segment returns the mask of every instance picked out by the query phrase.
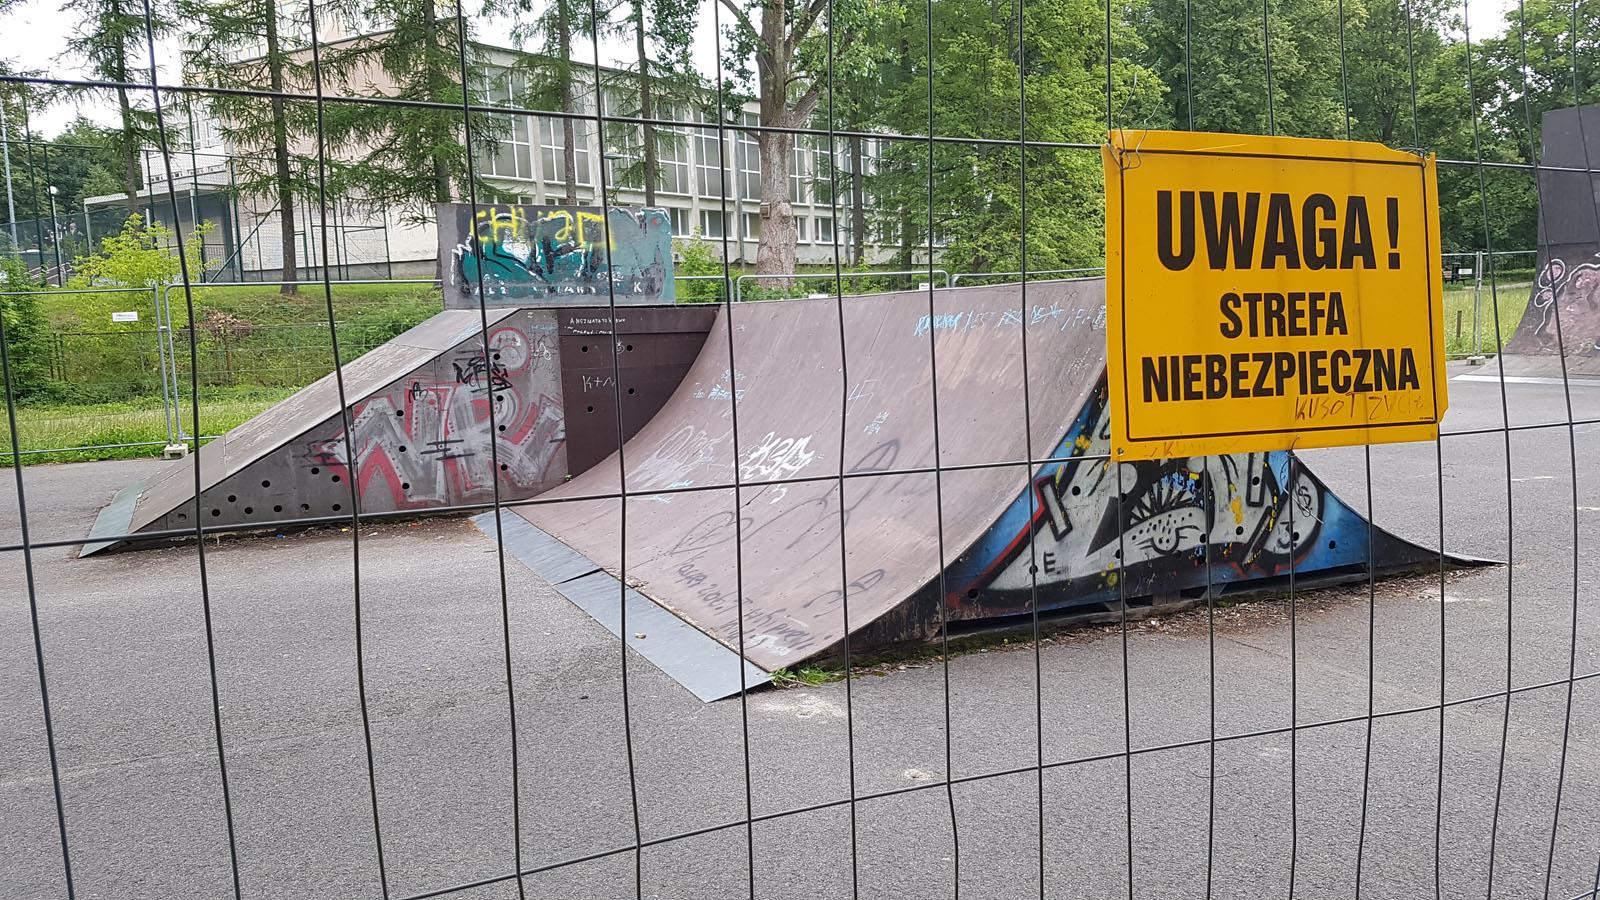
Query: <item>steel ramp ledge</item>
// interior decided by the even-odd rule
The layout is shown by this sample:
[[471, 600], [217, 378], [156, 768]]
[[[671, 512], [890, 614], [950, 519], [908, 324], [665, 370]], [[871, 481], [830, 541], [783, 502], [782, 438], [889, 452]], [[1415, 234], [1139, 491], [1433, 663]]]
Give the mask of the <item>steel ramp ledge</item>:
[[[742, 663], [737, 652], [710, 637], [630, 587], [626, 592], [628, 632], [626, 644], [705, 703], [726, 698], [771, 682], [770, 675], [748, 662]], [[502, 549], [550, 584], [556, 591], [617, 637], [622, 636], [619, 610], [620, 582], [582, 554], [561, 543], [521, 517], [503, 512], [501, 516]], [[472, 517], [472, 522], [492, 540], [496, 537], [495, 513], [489, 512]], [[739, 682], [742, 667], [744, 683]]]

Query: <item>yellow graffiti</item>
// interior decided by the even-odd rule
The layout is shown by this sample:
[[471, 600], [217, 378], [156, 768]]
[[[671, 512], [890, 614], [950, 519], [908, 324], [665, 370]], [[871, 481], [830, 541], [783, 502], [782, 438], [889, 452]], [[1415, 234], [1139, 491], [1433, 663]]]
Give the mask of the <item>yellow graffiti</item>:
[[[578, 212], [579, 240], [586, 246], [591, 246], [605, 242], [608, 250], [616, 250], [614, 242], [608, 242], [610, 235], [604, 215], [585, 212]], [[594, 230], [597, 226], [600, 232], [596, 235]]]
[[494, 206], [477, 212], [478, 230], [481, 235], [485, 223], [488, 227], [488, 238], [499, 243], [508, 237], [515, 238], [523, 229], [525, 222], [521, 211], [515, 207], [505, 208]]
[[562, 223], [555, 232], [554, 236], [556, 240], [564, 242], [570, 240], [573, 234], [573, 223], [572, 214], [564, 209], [546, 213], [540, 221], [541, 226], [546, 226], [556, 222]]
[[1230, 499], [1230, 508], [1233, 514], [1236, 525], [1242, 525], [1244, 520], [1242, 504], [1240, 497], [1236, 494]]

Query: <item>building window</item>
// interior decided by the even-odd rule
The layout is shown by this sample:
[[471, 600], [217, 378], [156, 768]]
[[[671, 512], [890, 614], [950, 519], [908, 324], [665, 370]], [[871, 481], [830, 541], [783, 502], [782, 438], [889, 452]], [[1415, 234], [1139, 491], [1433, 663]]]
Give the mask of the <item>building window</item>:
[[741, 217], [743, 229], [743, 240], [750, 241], [758, 241], [761, 235], [760, 218], [758, 214], [752, 213], [743, 213]]
[[720, 211], [704, 210], [700, 213], [701, 221], [701, 236], [707, 238], [723, 238], [723, 215]]
[[[480, 163], [480, 169], [484, 174], [501, 177], [531, 180], [536, 178], [533, 162], [532, 121], [526, 116], [494, 116], [499, 136], [485, 147], [484, 158]], [[513, 105], [520, 94], [526, 91], [526, 73], [501, 69], [493, 72], [486, 90], [488, 105]]]
[[[559, 193], [566, 181], [564, 131], [562, 119], [543, 118], [539, 122], [541, 159], [543, 176], [546, 183]], [[588, 134], [582, 121], [573, 121], [575, 156], [575, 183], [586, 186], [591, 184]]]
[[[819, 179], [826, 179], [826, 155], [820, 146], [826, 139], [820, 139], [810, 135], [797, 135], [792, 157], [792, 169], [790, 175], [790, 202], [797, 204], [807, 204], [811, 202], [815, 187]], [[818, 203], [826, 203], [823, 191], [815, 191]]]
[[671, 220], [671, 232], [674, 237], [690, 237], [693, 232], [691, 210], [672, 207], [669, 211]]
[[820, 243], [832, 243], [834, 238], [833, 231], [833, 217], [818, 216], [815, 220], [815, 227], [816, 241]]
[[810, 224], [806, 216], [797, 216], [795, 220], [797, 242], [808, 243], [811, 241]]
[[612, 189], [643, 189], [643, 166], [638, 135], [638, 130], [624, 123], [608, 122], [606, 128], [608, 138], [604, 145], [605, 151], [601, 163], [606, 187]]
[[836, 153], [832, 158], [822, 147], [814, 150], [813, 163], [814, 167], [811, 185], [814, 204], [818, 206], [831, 206], [834, 202], [833, 179], [837, 177], [838, 158]]
[[[759, 146], [752, 131], [739, 130], [735, 140], [739, 196], [743, 199], [761, 200], [762, 196]], [[757, 118], [750, 114], [745, 114], [742, 119], [744, 125], [757, 125]]]
[[[719, 133], [716, 129], [702, 128], [695, 131], [694, 140], [695, 174], [699, 195], [704, 197], [719, 198], [724, 197], [723, 158], [719, 141]], [[702, 121], [708, 120], [702, 113]]]
[[[658, 174], [657, 191], [670, 194], [685, 195], [690, 194], [689, 155], [689, 131], [685, 128], [655, 127], [654, 131], [656, 143]], [[681, 121], [679, 109], [668, 108], [661, 111], [660, 118]]]

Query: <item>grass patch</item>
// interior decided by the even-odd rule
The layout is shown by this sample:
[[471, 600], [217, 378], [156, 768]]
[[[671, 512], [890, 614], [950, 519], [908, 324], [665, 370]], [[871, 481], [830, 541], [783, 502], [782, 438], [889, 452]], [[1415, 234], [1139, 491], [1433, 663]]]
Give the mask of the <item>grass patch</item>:
[[[195, 287], [192, 296], [193, 329], [189, 299], [180, 287], [167, 294], [176, 329], [173, 339], [180, 382], [188, 380], [191, 363], [189, 341], [193, 335], [201, 384], [206, 387], [299, 388], [333, 368], [325, 291], [315, 283], [291, 295], [281, 295], [274, 286]], [[45, 327], [49, 371], [46, 385], [24, 400], [42, 399], [61, 404], [100, 403], [160, 394], [156, 298], [151, 292], [108, 291], [84, 294], [46, 291], [36, 295]], [[429, 284], [334, 285], [332, 295], [342, 360], [346, 363], [442, 310], [441, 294]], [[113, 312], [137, 312], [139, 322], [112, 323]]]
[[[168, 436], [160, 396], [107, 403], [58, 405], [42, 407], [19, 406], [16, 411], [18, 441], [22, 450], [50, 450], [55, 452], [26, 454], [23, 459], [25, 465], [112, 459], [138, 458], [159, 455]], [[202, 432], [218, 435], [240, 424], [292, 393], [290, 389], [252, 389], [208, 392], [203, 395], [200, 411]], [[77, 451], [60, 451], [55, 448], [105, 444], [124, 444], [158, 442], [151, 445]], [[10, 431], [8, 422], [0, 419], [0, 441], [8, 454], [0, 457], [0, 465], [9, 465]], [[180, 410], [186, 432], [192, 430], [192, 409], [186, 400]]]
[[782, 688], [805, 686], [818, 686], [843, 680], [845, 672], [842, 668], [831, 667], [823, 665], [809, 665], [796, 668], [783, 667], [773, 671], [770, 676], [773, 685]]
[[[40, 380], [18, 396], [18, 439], [24, 451], [106, 444], [165, 443], [167, 433], [161, 398], [161, 372], [156, 295], [150, 291], [100, 291], [81, 293], [46, 290], [35, 295], [44, 327]], [[326, 291], [320, 283], [311, 283], [286, 296], [273, 285], [194, 287], [190, 297], [179, 286], [168, 294], [175, 330], [177, 380], [186, 394], [191, 380], [191, 333], [195, 346], [201, 397], [201, 428], [204, 434], [222, 434], [333, 369]], [[335, 284], [331, 290], [342, 362], [349, 362], [441, 311], [442, 295], [431, 284]], [[158, 445], [24, 455], [25, 464], [159, 455]], [[136, 312], [138, 322], [112, 323], [113, 312]], [[192, 430], [192, 411], [185, 402], [180, 413], [186, 430]]]
[[[321, 283], [302, 284], [296, 294], [284, 295], [274, 285], [211, 287], [196, 285], [192, 291], [196, 319], [204, 321], [206, 313], [213, 310], [262, 326], [327, 322], [327, 298]], [[41, 312], [54, 331], [145, 330], [154, 325], [154, 296], [147, 291], [125, 292], [112, 291], [78, 294], [47, 290], [37, 294]], [[431, 284], [335, 284], [332, 288], [334, 314], [339, 322], [362, 323], [402, 320], [417, 322], [442, 308], [441, 292]], [[175, 322], [180, 328], [189, 325], [188, 301], [182, 288], [174, 286], [167, 295]], [[138, 311], [141, 322], [113, 326], [109, 315], [117, 311]]]
[[1509, 342], [1521, 320], [1530, 296], [1531, 284], [1530, 280], [1500, 280], [1492, 294], [1488, 280], [1477, 294], [1478, 322], [1481, 343], [1474, 340], [1474, 287], [1470, 284], [1444, 285], [1444, 321], [1446, 354], [1452, 356], [1463, 356], [1478, 352], [1485, 354], [1498, 354], [1501, 344], [1496, 339], [1494, 307], [1498, 306], [1500, 342]]

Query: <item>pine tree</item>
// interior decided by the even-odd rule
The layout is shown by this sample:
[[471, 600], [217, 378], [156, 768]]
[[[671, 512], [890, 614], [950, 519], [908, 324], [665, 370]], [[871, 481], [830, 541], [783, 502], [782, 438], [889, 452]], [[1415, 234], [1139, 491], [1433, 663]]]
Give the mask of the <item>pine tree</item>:
[[[153, 0], [122, 0], [84, 0], [66, 7], [79, 13], [80, 27], [78, 33], [68, 44], [69, 50], [86, 58], [88, 77], [120, 84], [137, 83], [149, 78], [146, 11], [149, 15], [148, 29], [158, 40], [172, 31], [171, 22]], [[138, 209], [137, 194], [142, 185], [139, 161], [140, 149], [157, 141], [154, 112], [134, 106], [128, 87], [113, 88], [118, 108], [118, 132], [115, 143], [122, 163], [122, 188], [131, 214]]]
[[[613, 28], [618, 35], [633, 38], [636, 69], [621, 83], [618, 93], [628, 98], [628, 109], [607, 109], [608, 115], [636, 116], [641, 119], [673, 118], [688, 106], [703, 103], [705, 87], [694, 71], [690, 54], [694, 28], [700, 5], [699, 0], [629, 0], [629, 15]], [[618, 172], [619, 181], [642, 184], [645, 206], [654, 206], [660, 177], [659, 154], [662, 141], [672, 139], [647, 122], [638, 129], [622, 129], [611, 143], [624, 145], [641, 163]]]
[[[315, 196], [314, 160], [292, 151], [295, 136], [315, 127], [312, 110], [305, 104], [292, 104], [279, 97], [259, 98], [219, 93], [208, 96], [209, 105], [228, 144], [235, 150], [233, 178], [239, 195], [266, 199], [274, 205], [281, 226], [281, 293], [295, 294], [299, 268], [295, 226], [296, 198]], [[189, 77], [210, 88], [267, 90], [275, 93], [303, 89], [312, 82], [307, 48], [285, 46], [283, 27], [297, 11], [303, 16], [305, 7], [297, 4], [292, 11], [281, 8], [278, 0], [182, 0], [180, 11], [191, 27], [192, 52], [187, 57]]]
[[[430, 0], [368, 0], [352, 17], [371, 26], [372, 32], [323, 51], [326, 91], [356, 96], [371, 93], [370, 83], [377, 74], [387, 83], [380, 93], [389, 98], [447, 105], [450, 109], [383, 104], [330, 103], [325, 106], [325, 126], [329, 148], [330, 184], [350, 203], [375, 209], [394, 210], [409, 222], [432, 222], [437, 204], [451, 202], [464, 195], [466, 182], [476, 176], [468, 155], [460, 107], [467, 96], [473, 105], [482, 104], [486, 83], [461, 84], [461, 53], [466, 52], [468, 73], [486, 71], [480, 50], [468, 40], [463, 49], [456, 8]], [[471, 120], [474, 148], [485, 146], [503, 130], [493, 117], [475, 113]]]

